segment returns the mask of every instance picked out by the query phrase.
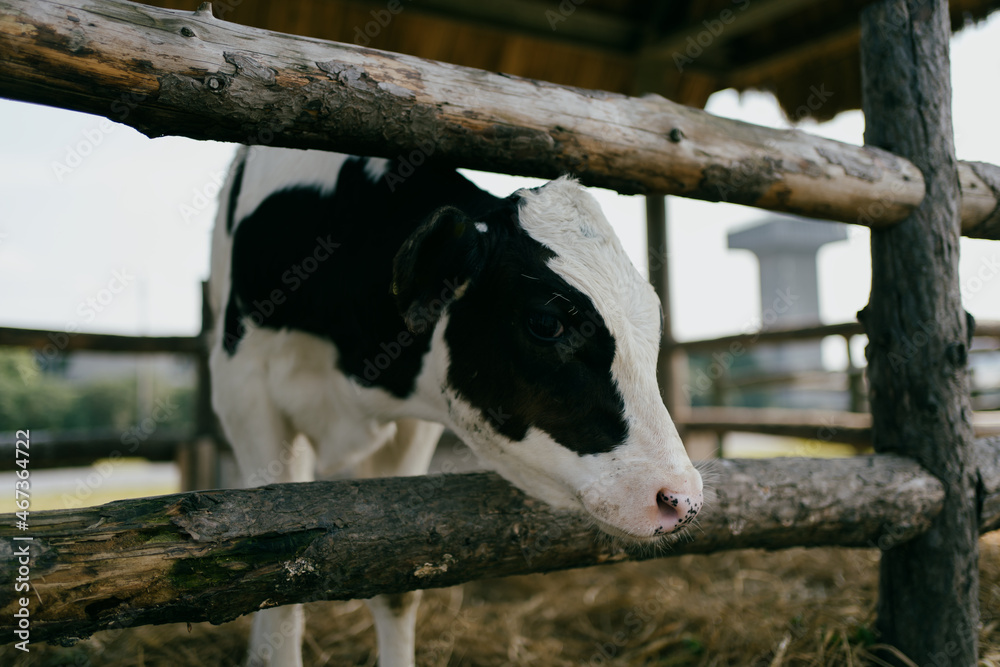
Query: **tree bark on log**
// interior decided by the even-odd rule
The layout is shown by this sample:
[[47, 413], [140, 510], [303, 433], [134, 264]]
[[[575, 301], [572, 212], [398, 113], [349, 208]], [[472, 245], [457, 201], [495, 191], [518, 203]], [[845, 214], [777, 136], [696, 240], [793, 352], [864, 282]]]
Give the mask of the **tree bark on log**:
[[[261, 608], [314, 600], [365, 598], [382, 593], [448, 586], [475, 579], [557, 570], [619, 561], [733, 549], [831, 545], [889, 548], [926, 530], [943, 508], [942, 484], [909, 459], [889, 454], [838, 460], [801, 459], [719, 460], [706, 473], [711, 489], [705, 511], [689, 537], [669, 547], [623, 547], [597, 535], [582, 515], [551, 510], [489, 473], [278, 485], [242, 490], [220, 490], [114, 502], [100, 507], [31, 513], [28, 530], [16, 530], [13, 515], [0, 516], [0, 557], [13, 565], [0, 570], [0, 637], [7, 642], [18, 640], [13, 632], [22, 595], [29, 599], [30, 641], [63, 641], [105, 629], [184, 621], [221, 623]], [[984, 530], [1000, 525], [1000, 438], [976, 444], [988, 510], [983, 519]], [[27, 574], [18, 572], [15, 556], [26, 545], [30, 553]], [[14, 592], [17, 575], [30, 579], [30, 593]]]
[[[901, 221], [921, 202], [925, 190], [920, 170], [911, 162], [876, 148], [861, 148], [793, 131], [775, 130], [721, 118], [656, 97], [638, 98], [571, 88], [358, 47], [269, 32], [213, 19], [209, 8], [191, 14], [112, 0], [0, 0], [0, 96], [103, 115], [155, 137], [167, 134], [234, 142], [332, 150], [396, 158], [411, 163], [434, 160], [465, 167], [549, 178], [572, 172], [585, 183], [631, 193], [673, 194], [713, 201], [723, 201], [877, 227]], [[963, 229], [967, 235], [1000, 239], [1000, 167], [961, 165]]]
[[917, 664], [932, 664], [977, 665], [978, 609], [978, 537], [981, 490], [975, 467], [967, 366], [972, 323], [962, 307], [959, 285], [960, 192], [952, 130], [949, 46], [950, 31], [946, 0], [880, 0], [862, 11], [862, 72], [866, 143], [912, 160], [924, 174], [927, 196], [909, 218], [894, 227], [871, 232], [872, 282], [870, 301], [860, 315], [869, 337], [867, 353], [875, 451], [910, 455], [944, 483], [946, 504], [929, 531], [882, 554], [877, 627], [883, 642], [897, 647]]

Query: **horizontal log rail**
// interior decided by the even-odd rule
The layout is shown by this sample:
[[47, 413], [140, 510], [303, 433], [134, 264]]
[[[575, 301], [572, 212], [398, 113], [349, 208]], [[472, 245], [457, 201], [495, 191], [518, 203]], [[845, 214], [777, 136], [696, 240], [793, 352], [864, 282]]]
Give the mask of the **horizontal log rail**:
[[[207, 344], [201, 336], [132, 336], [78, 332], [74, 333], [52, 330], [0, 327], [0, 346], [26, 347], [41, 350], [52, 347], [60, 351], [98, 351], [132, 353], [156, 353], [201, 354], [207, 351]], [[773, 329], [723, 336], [718, 338], [667, 342], [670, 347], [690, 352], [710, 351], [736, 344], [748, 346], [758, 344], [818, 339], [830, 336], [851, 336], [864, 334], [863, 328], [857, 321], [837, 324], [785, 329]], [[975, 336], [1000, 338], [1000, 322], [985, 321], [976, 323]]]
[[[402, 159], [398, 171], [386, 177], [404, 179], [413, 165], [431, 160], [478, 169], [543, 177], [573, 173], [585, 183], [628, 193], [665, 193], [712, 201], [723, 201], [870, 226], [887, 226], [906, 218], [925, 196], [922, 174], [912, 163], [881, 150], [845, 144], [796, 131], [776, 130], [718, 117], [656, 97], [635, 98], [567, 87], [353, 46], [271, 32], [214, 19], [207, 4], [193, 14], [113, 0], [0, 0], [0, 96], [102, 115], [152, 136], [173, 135], [234, 142], [332, 150]], [[993, 164], [960, 163], [962, 233], [983, 238], [1000, 238], [1000, 169]]]
[[[861, 445], [870, 443], [870, 415], [846, 412], [718, 407], [704, 407], [678, 412], [674, 417], [678, 424], [692, 429], [720, 432], [744, 432], [823, 440]], [[101, 351], [131, 353], [158, 353], [203, 354], [206, 347], [201, 337], [141, 337], [88, 333], [70, 333], [48, 330], [0, 327], [0, 345], [30, 347], [43, 350], [52, 345], [61, 351]], [[33, 458], [32, 467], [64, 467], [89, 464], [95, 460], [121, 453], [120, 433], [53, 433], [45, 434], [43, 442], [36, 439], [39, 453]], [[749, 347], [754, 345], [816, 339], [832, 336], [862, 335], [864, 331], [858, 322], [790, 329], [779, 329], [731, 335], [712, 339], [673, 342], [672, 347], [689, 353], [731, 348], [735, 345]], [[175, 434], [158, 435], [146, 441], [137, 456], [157, 461], [173, 459], [175, 444], [186, 439]], [[984, 437], [1000, 434], [989, 412], [980, 412], [973, 415], [977, 435]], [[1000, 322], [984, 321], [976, 324], [976, 336], [1000, 338]], [[0, 470], [12, 470], [13, 458], [3, 454], [11, 451], [13, 443], [4, 441], [0, 433]]]
[[[711, 351], [736, 345], [749, 347], [756, 344], [788, 342], [792, 341], [820, 339], [830, 336], [839, 336], [843, 337], [861, 335], [865, 333], [861, 324], [857, 322], [782, 329], [767, 329], [759, 331], [728, 335], [710, 339], [702, 339], [686, 341], [675, 341], [668, 344], [673, 348], [690, 353]], [[1000, 338], [1000, 321], [977, 321], [973, 336], [979, 337]]]
[[[690, 430], [712, 431], [719, 433], [736, 432], [753, 433], [855, 445], [871, 445], [871, 414], [843, 411], [770, 408], [714, 407], [693, 407], [674, 413], [672, 417], [678, 426]], [[972, 413], [973, 429], [977, 437], [989, 437], [1000, 436], [1000, 411], [981, 411]]]
[[[147, 433], [138, 425], [127, 431], [112, 429], [74, 429], [58, 431], [31, 430], [30, 470], [87, 466], [101, 459], [113, 459], [134, 457], [158, 462], [175, 460], [180, 443], [194, 441], [198, 436], [190, 429], [177, 429], [157, 428], [151, 433]], [[16, 463], [16, 439], [14, 433], [0, 433], [0, 471], [18, 470]]]
[[720, 387], [725, 392], [781, 386], [796, 386], [808, 391], [842, 391], [847, 381], [854, 375], [863, 375], [863, 368], [853, 368], [851, 372], [822, 370], [769, 373], [765, 371], [756, 371], [752, 374], [726, 375], [721, 378], [719, 382]]
[[[11, 563], [22, 548], [27, 550], [31, 642], [86, 636], [103, 629], [183, 621], [221, 623], [264, 607], [314, 600], [368, 598], [376, 594], [448, 586], [480, 578], [550, 571], [626, 560], [744, 548], [776, 549], [797, 546], [839, 546], [889, 548], [922, 533], [944, 504], [942, 485], [909, 459], [888, 455], [836, 459], [721, 460], [711, 463], [709, 501], [691, 535], [668, 549], [627, 548], [597, 537], [584, 516], [554, 510], [521, 494], [493, 473], [276, 485], [251, 489], [207, 491], [116, 502], [97, 507], [30, 513], [26, 530], [17, 530], [15, 515], [0, 515], [0, 560]], [[975, 449], [983, 501], [981, 531], [1000, 528], [1000, 440], [982, 440]], [[0, 641], [12, 642], [22, 595], [14, 590], [16, 567], [0, 570]]]
[[162, 337], [104, 334], [4, 327], [0, 327], [0, 346], [26, 347], [44, 351], [53, 350], [57, 353], [81, 350], [107, 352], [136, 353], [167, 353], [197, 355], [207, 352], [207, 345], [200, 336], [166, 336]]

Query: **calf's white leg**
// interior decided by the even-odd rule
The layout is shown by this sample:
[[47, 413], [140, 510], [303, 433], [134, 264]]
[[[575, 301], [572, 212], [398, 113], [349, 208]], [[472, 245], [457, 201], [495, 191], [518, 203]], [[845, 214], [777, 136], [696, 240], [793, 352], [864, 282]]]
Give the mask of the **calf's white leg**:
[[[284, 415], [275, 407], [267, 392], [266, 381], [266, 361], [238, 356], [230, 359], [223, 351], [217, 349], [212, 353], [213, 403], [228, 438], [234, 445], [234, 453], [246, 486], [256, 486], [271, 483], [310, 481], [313, 476], [311, 466], [293, 446], [293, 434]], [[304, 627], [302, 605], [288, 605], [260, 611], [255, 614], [246, 661], [247, 667], [302, 667], [301, 646]]]
[[[405, 419], [396, 421], [397, 429], [394, 438], [363, 462], [358, 472], [360, 477], [410, 476], [426, 474], [438, 440], [443, 430], [442, 425], [411, 419]], [[365, 602], [373, 615], [378, 645], [380, 667], [414, 667], [416, 615], [422, 591], [412, 591], [407, 593], [377, 596]]]
[[246, 662], [247, 667], [302, 667], [301, 646], [304, 629], [304, 615], [302, 605], [294, 604], [259, 611], [254, 614], [251, 636]]

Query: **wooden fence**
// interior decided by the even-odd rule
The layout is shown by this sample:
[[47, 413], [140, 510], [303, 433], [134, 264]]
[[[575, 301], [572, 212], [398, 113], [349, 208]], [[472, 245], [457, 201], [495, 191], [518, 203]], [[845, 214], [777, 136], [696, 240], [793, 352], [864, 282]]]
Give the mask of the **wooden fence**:
[[[966, 367], [971, 331], [958, 299], [957, 252], [958, 235], [1000, 238], [1000, 169], [954, 160], [947, 67], [948, 26], [944, 0], [883, 0], [867, 5], [862, 14], [866, 148], [725, 120], [660, 99], [639, 99], [589, 92], [317, 40], [287, 36], [217, 21], [205, 5], [192, 15], [109, 0], [1, 0], [0, 5], [0, 95], [103, 115], [151, 134], [336, 150], [547, 177], [570, 170], [587, 183], [633, 193], [671, 194], [725, 201], [872, 226], [873, 287], [862, 322], [869, 337], [872, 431], [877, 456], [841, 461], [722, 462], [715, 499], [702, 522], [714, 528], [673, 552], [812, 544], [874, 545], [883, 548], [878, 626], [883, 638], [921, 662], [943, 653], [955, 664], [976, 663], [977, 535], [998, 526], [998, 442], [972, 440]], [[3, 517], [4, 550], [28, 543], [42, 603], [33, 613], [37, 638], [84, 635], [102, 628], [177, 620], [222, 620], [268, 605], [433, 587], [481, 576], [575, 567], [629, 557], [625, 552], [595, 545], [592, 535], [567, 517], [554, 515], [492, 478], [460, 477], [302, 485], [125, 501], [95, 509], [32, 514], [29, 531], [15, 535], [14, 517]], [[424, 502], [421, 521], [396, 520], [395, 553], [374, 559], [364, 545], [388, 543], [367, 533], [380, 513], [407, 512], [378, 502], [387, 495]], [[304, 525], [275, 540], [275, 505], [302, 504]], [[8, 585], [0, 591], [0, 630], [10, 641], [17, 601]], [[124, 551], [133, 566], [95, 580], [95, 562]], [[842, 487], [854, 491], [829, 503], [829, 494]], [[235, 590], [241, 595], [222, 610], [222, 600]], [[427, 546], [430, 529], [444, 541]], [[892, 499], [907, 499], [896, 511]]]
[[[0, 327], [0, 346], [30, 348], [47, 358], [80, 351], [122, 354], [166, 354], [186, 356], [195, 359], [195, 411], [193, 428], [188, 431], [177, 429], [166, 430], [158, 429], [143, 440], [139, 447], [123, 444], [123, 433], [114, 429], [81, 429], [48, 432], [35, 430], [32, 435], [31, 469], [40, 469], [89, 465], [100, 459], [134, 456], [153, 461], [175, 461], [179, 466], [182, 490], [214, 489], [220, 485], [220, 454], [229, 448], [212, 410], [208, 366], [208, 336], [212, 326], [212, 318], [207, 299], [207, 283], [202, 283], [202, 330], [198, 336], [172, 336], [168, 337], [134, 336]], [[0, 434], [0, 471], [16, 469], [16, 438], [14, 433]]]

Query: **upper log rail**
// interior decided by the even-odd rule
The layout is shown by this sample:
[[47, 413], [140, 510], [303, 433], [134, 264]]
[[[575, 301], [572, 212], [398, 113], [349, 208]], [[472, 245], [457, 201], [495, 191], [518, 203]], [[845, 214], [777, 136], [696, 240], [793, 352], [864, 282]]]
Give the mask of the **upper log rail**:
[[[358, 599], [384, 593], [448, 586], [475, 579], [588, 566], [617, 561], [733, 549], [836, 545], [887, 549], [924, 531], [945, 503], [941, 483], [909, 459], [888, 455], [833, 459], [717, 460], [709, 472], [712, 510], [700, 518], [692, 539], [664, 548], [627, 548], [596, 536], [587, 517], [571, 512], [557, 512], [519, 492], [493, 473], [271, 485], [250, 489], [208, 491], [113, 502], [104, 506], [30, 513], [27, 530], [17, 530], [14, 515], [0, 515], [0, 561], [13, 562], [16, 548], [28, 547], [31, 585], [31, 642], [87, 636], [99, 630], [178, 621], [220, 623], [264, 607], [324, 599]], [[1000, 528], [1000, 440], [976, 442], [974, 462], [984, 489], [979, 531]], [[14, 588], [15, 568], [0, 569], [0, 642], [14, 642], [20, 594]], [[386, 506], [385, 496], [401, 500]]]
[[[173, 135], [244, 143], [331, 150], [394, 158], [411, 167], [429, 159], [464, 167], [548, 178], [571, 172], [588, 185], [607, 187], [623, 193], [659, 193], [740, 204], [881, 228], [906, 218], [924, 198], [922, 173], [910, 162], [879, 149], [849, 145], [796, 131], [776, 130], [718, 117], [653, 96], [640, 98], [577, 89], [358, 47], [272, 32], [216, 20], [207, 4], [192, 14], [113, 0], [0, 0], [0, 96], [107, 116], [151, 136]], [[960, 163], [962, 231], [967, 236], [1000, 239], [1000, 169], [995, 165]], [[394, 175], [405, 179], [407, 166]]]

